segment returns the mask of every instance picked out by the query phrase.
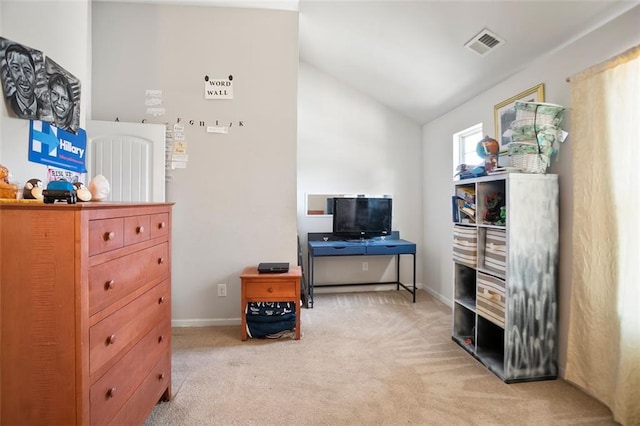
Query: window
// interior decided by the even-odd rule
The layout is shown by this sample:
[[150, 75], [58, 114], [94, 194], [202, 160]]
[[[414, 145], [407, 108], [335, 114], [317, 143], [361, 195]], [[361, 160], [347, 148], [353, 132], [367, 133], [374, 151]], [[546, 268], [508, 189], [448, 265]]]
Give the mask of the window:
[[483, 164], [484, 160], [477, 155], [476, 148], [478, 143], [483, 137], [482, 122], [453, 135], [453, 166], [454, 174], [457, 173], [457, 167], [461, 164], [465, 164], [474, 166]]

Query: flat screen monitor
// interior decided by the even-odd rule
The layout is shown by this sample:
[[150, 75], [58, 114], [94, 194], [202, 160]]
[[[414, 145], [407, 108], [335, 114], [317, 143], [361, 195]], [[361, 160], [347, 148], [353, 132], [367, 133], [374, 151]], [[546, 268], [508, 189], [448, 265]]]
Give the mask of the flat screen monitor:
[[382, 236], [391, 235], [392, 215], [392, 198], [373, 198], [363, 197], [343, 198], [337, 197], [333, 199], [333, 234], [340, 236], [359, 238], [370, 238], [376, 236]]

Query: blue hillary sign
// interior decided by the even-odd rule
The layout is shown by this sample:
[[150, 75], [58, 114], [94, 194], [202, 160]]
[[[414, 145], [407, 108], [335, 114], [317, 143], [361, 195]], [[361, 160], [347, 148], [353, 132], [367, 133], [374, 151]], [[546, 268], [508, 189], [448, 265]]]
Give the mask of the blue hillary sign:
[[81, 173], [86, 173], [85, 161], [86, 157], [86, 133], [84, 129], [79, 128], [77, 134], [63, 130], [42, 121], [31, 120], [30, 131], [29, 161], [35, 162]]

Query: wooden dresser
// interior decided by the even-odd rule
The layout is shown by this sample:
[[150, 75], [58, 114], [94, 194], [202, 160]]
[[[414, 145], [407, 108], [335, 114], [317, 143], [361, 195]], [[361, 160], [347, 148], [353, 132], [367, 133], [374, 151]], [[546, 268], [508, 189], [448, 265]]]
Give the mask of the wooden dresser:
[[69, 204], [0, 203], [0, 357], [0, 425], [134, 425], [143, 423], [157, 402], [170, 399], [171, 383], [171, 225], [172, 203], [97, 203]]

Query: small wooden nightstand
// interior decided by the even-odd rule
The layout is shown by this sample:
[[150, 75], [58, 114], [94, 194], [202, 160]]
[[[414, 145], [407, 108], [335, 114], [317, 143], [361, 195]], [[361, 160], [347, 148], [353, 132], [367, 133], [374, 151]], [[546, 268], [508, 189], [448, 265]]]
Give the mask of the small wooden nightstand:
[[296, 313], [295, 340], [300, 340], [300, 306], [301, 294], [300, 290], [301, 274], [301, 266], [292, 266], [287, 273], [258, 273], [256, 266], [245, 268], [240, 276], [241, 280], [241, 337], [243, 341], [247, 340], [246, 315], [246, 307], [248, 302], [286, 302], [291, 301], [295, 303]]

